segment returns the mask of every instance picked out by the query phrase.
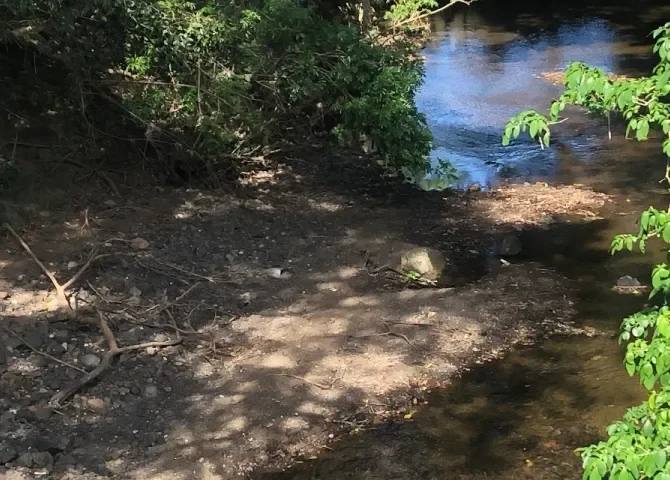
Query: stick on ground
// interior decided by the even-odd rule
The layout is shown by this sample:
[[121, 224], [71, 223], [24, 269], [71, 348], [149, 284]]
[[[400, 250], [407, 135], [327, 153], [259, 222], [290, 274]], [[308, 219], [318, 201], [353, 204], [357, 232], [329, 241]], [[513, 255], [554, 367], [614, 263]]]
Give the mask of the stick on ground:
[[57, 408], [82, 388], [96, 379], [110, 366], [113, 359], [117, 356], [130, 351], [151, 347], [164, 347], [173, 346], [182, 342], [181, 338], [161, 342], [155, 341], [132, 345], [124, 347], [119, 347], [115, 337], [107, 322], [102, 312], [98, 310], [99, 321], [99, 325], [105, 340], [108, 346], [108, 350], [103, 357], [101, 362], [95, 369], [79, 378], [73, 385], [55, 394], [50, 401], [50, 405]]

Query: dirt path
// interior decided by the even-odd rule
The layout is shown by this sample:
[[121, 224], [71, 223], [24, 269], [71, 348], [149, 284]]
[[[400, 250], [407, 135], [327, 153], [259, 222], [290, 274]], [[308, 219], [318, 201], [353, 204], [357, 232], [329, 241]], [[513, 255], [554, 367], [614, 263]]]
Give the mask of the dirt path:
[[[525, 185], [488, 194], [426, 194], [378, 179], [375, 169], [343, 163], [334, 153], [318, 158], [283, 158], [249, 170], [242, 187], [228, 194], [149, 188], [124, 189], [129, 197], [113, 200], [92, 189], [76, 199], [76, 206], [45, 210], [18, 230], [40, 259], [63, 280], [83, 264], [92, 245], [107, 240], [101, 251], [111, 254], [88, 270], [74, 289], [81, 303], [96, 305], [112, 321], [120, 345], [175, 338], [177, 325], [184, 342], [178, 346], [123, 354], [99, 382], [85, 387], [60, 409], [48, 407], [49, 398], [83, 374], [55, 360], [90, 371], [104, 355], [105, 347], [97, 327], [78, 327], [53, 310], [52, 286], [12, 238], [4, 235], [0, 255], [0, 342], [0, 473], [10, 478], [29, 478], [30, 472], [48, 474], [50, 478], [223, 479], [257, 475], [289, 464], [301, 455], [310, 455], [336, 441], [339, 435], [372, 421], [401, 417], [422, 400], [423, 392], [434, 385], [444, 385], [469, 364], [493, 358], [511, 346], [559, 330], [571, 332], [572, 288], [561, 274], [529, 261], [507, 266], [493, 265], [486, 252], [497, 238], [522, 229], [551, 229], [564, 215], [578, 214], [590, 219], [607, 198], [578, 188]], [[371, 275], [365, 264], [393, 245], [408, 244], [440, 249], [447, 258], [447, 282], [439, 288], [414, 288], [392, 274]], [[15, 334], [51, 359], [28, 349]], [[148, 243], [129, 243], [138, 236]]]

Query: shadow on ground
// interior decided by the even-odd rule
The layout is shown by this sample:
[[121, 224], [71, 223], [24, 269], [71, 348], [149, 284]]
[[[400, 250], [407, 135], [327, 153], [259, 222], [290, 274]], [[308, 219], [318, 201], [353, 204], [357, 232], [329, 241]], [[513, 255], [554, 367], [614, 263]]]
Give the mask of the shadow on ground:
[[[85, 388], [64, 408], [53, 411], [45, 405], [52, 394], [73, 382], [80, 373], [32, 353], [7, 331], [0, 332], [8, 354], [1, 367], [2, 439], [11, 451], [9, 467], [33, 460], [20, 454], [48, 450], [56, 462], [54, 476], [134, 478], [229, 478], [281, 468], [297, 457], [318, 451], [343, 431], [365, 427], [358, 440], [372, 447], [359, 453], [383, 462], [376, 449], [385, 448], [398, 423], [379, 424], [370, 430], [370, 420], [399, 417], [420, 401], [457, 403], [456, 413], [444, 425], [431, 410], [399, 436], [408, 440], [374, 478], [432, 478], [403, 476], [409, 471], [423, 475], [446, 467], [466, 472], [483, 463], [505, 471], [505, 458], [493, 452], [498, 440], [515, 431], [527, 405], [546, 394], [548, 385], [526, 391], [520, 386], [533, 368], [504, 362], [470, 373], [450, 400], [433, 400], [427, 396], [427, 384], [451, 381], [465, 364], [498, 356], [511, 345], [569, 327], [575, 313], [573, 283], [542, 262], [525, 262], [492, 271], [486, 252], [492, 242], [511, 229], [481, 213], [476, 195], [424, 194], [390, 181], [376, 181], [378, 170], [324, 151], [321, 159], [276, 161], [269, 169], [248, 171], [236, 193], [214, 195], [194, 190], [134, 190], [125, 199], [112, 199], [92, 190], [77, 200], [84, 205], [92, 232], [82, 227], [85, 217], [68, 209], [42, 211], [20, 233], [38, 256], [63, 279], [83, 263], [92, 243], [107, 240], [102, 250], [114, 254], [96, 263], [78, 283], [76, 294], [84, 302], [95, 303], [116, 325], [120, 345], [175, 336], [175, 325], [183, 332], [183, 345], [125, 355], [97, 384]], [[104, 349], [96, 328], [78, 328], [49, 311], [50, 285], [8, 235], [0, 253], [3, 326], [8, 326], [34, 346], [63, 361], [79, 365], [85, 353], [100, 357]], [[447, 285], [438, 289], [413, 288], [394, 275], [371, 275], [364, 264], [390, 245], [404, 243], [439, 248], [447, 257]], [[469, 401], [468, 385], [481, 389], [489, 375], [503, 400], [493, 409]], [[458, 449], [448, 459], [439, 448], [428, 463], [417, 453], [402, 455], [402, 448], [428, 449], [439, 438], [453, 438]], [[551, 376], [569, 404], [589, 399], [567, 372]], [[586, 234], [578, 225], [558, 223], [536, 228], [550, 238]], [[603, 255], [600, 246], [585, 242], [572, 248], [587, 258]], [[149, 248], [136, 251], [127, 243], [136, 236], [147, 240]], [[593, 222], [587, 235], [597, 237], [606, 224]], [[268, 268], [284, 269], [288, 274], [275, 278]], [[476, 421], [476, 430], [462, 427]], [[180, 298], [196, 282], [199, 286]]]

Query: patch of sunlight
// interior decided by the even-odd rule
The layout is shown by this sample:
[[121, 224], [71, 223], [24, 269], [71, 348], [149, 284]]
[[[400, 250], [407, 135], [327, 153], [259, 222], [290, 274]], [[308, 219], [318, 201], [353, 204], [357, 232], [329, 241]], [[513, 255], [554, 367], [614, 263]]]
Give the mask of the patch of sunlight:
[[375, 306], [379, 305], [379, 299], [372, 296], [355, 296], [349, 297], [340, 300], [339, 305], [343, 307], [368, 306]]
[[260, 362], [262, 367], [273, 368], [292, 368], [296, 366], [295, 361], [289, 356], [283, 353], [279, 352], [275, 352], [267, 355], [264, 355]]
[[290, 417], [284, 419], [281, 423], [282, 428], [293, 431], [306, 429], [309, 427], [309, 423], [304, 419], [300, 417]]
[[332, 202], [323, 201], [319, 202], [309, 199], [308, 202], [311, 208], [322, 211], [331, 212], [335, 212], [343, 209], [342, 205], [336, 204]]
[[317, 284], [317, 289], [321, 291], [325, 291], [327, 290], [332, 292], [336, 292], [346, 286], [341, 282], [325, 282]]
[[339, 269], [338, 274], [339, 278], [344, 279], [350, 279], [357, 276], [359, 272], [359, 269], [352, 267], [343, 267]]

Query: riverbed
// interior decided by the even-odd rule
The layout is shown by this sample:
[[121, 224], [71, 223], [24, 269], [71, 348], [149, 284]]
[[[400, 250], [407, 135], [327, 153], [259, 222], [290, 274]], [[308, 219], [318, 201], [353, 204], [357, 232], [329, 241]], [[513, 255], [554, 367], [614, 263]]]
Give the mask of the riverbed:
[[431, 392], [408, 421], [375, 425], [350, 437], [316, 460], [308, 460], [280, 478], [450, 479], [579, 478], [581, 464], [575, 449], [603, 438], [605, 427], [646, 396], [644, 390], [623, 370], [621, 349], [615, 339], [620, 319], [642, 307], [647, 296], [621, 294], [611, 289], [621, 275], [633, 275], [645, 283], [652, 265], [664, 257], [659, 247], [647, 254], [609, 256], [608, 248], [613, 235], [634, 230], [639, 211], [651, 205], [668, 204], [659, 181], [664, 164], [658, 140], [640, 143], [624, 138], [622, 129], [615, 125], [613, 139], [608, 139], [606, 122], [576, 110], [568, 110], [569, 119], [554, 130], [558, 145], [543, 150], [525, 138], [504, 149], [499, 140], [507, 118], [525, 109], [545, 109], [561, 90], [542, 74], [561, 71], [572, 61], [583, 61], [616, 74], [636, 75], [648, 73], [652, 65], [649, 31], [666, 19], [665, 7], [646, 6], [643, 12], [629, 4], [545, 8], [480, 5], [457, 9], [433, 20], [433, 35], [426, 49], [426, 78], [416, 103], [426, 115], [436, 140], [433, 158], [449, 159], [460, 172], [459, 188], [475, 183], [492, 190], [505, 183], [542, 182], [580, 185], [615, 197], [603, 210], [599, 220], [578, 225], [565, 218], [550, 229], [522, 233], [523, 253], [515, 262], [534, 261], [560, 271], [578, 285], [577, 322], [607, 333], [603, 336], [554, 338], [541, 344], [516, 350], [499, 361], [473, 367], [447, 389]]

